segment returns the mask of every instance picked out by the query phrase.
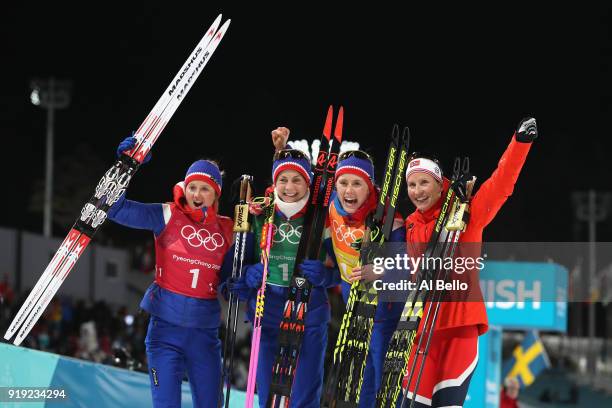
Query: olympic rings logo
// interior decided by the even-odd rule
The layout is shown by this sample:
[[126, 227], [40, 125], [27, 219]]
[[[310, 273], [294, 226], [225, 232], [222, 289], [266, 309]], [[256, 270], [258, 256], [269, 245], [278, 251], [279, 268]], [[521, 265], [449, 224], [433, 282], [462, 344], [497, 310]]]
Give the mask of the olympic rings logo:
[[333, 220], [333, 228], [335, 232], [336, 238], [339, 242], [344, 242], [349, 245], [364, 237], [364, 230], [357, 228], [352, 228], [344, 224], [340, 224], [335, 220]]
[[295, 227], [289, 223], [286, 222], [279, 225], [278, 228], [275, 224], [274, 227], [273, 242], [277, 243], [284, 242], [285, 240], [291, 244], [296, 245], [299, 243], [303, 227], [302, 225]]
[[185, 225], [181, 230], [181, 235], [192, 247], [197, 248], [201, 246], [210, 251], [213, 251], [223, 246], [225, 242], [222, 235], [218, 233], [211, 234], [209, 231], [204, 228], [197, 230], [191, 225]]

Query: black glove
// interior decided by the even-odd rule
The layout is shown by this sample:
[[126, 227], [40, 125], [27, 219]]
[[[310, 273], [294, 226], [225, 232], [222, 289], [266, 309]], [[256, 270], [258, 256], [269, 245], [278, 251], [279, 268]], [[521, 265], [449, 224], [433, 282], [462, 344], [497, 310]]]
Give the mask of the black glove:
[[537, 126], [535, 118], [524, 118], [519, 124], [516, 131], [516, 141], [523, 143], [529, 143], [536, 139], [538, 135]]
[[474, 176], [469, 173], [464, 173], [453, 183], [452, 187], [461, 202], [466, 202], [468, 199], [467, 194], [467, 190], [468, 182], [473, 180]]

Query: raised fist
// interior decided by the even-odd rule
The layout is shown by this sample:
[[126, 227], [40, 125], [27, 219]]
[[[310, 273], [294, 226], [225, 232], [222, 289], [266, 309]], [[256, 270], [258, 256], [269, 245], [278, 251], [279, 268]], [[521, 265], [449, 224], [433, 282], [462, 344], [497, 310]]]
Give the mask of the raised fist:
[[289, 128], [283, 127], [278, 127], [271, 132], [273, 145], [274, 145], [276, 150], [281, 150], [285, 148], [287, 143], [290, 132]]

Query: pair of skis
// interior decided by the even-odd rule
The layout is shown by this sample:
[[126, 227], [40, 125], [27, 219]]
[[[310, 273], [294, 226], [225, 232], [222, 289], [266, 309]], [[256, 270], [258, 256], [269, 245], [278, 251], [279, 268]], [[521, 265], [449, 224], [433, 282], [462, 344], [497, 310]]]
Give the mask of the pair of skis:
[[[378, 300], [377, 292], [372, 282], [357, 281], [352, 284], [341, 326], [334, 351], [334, 362], [327, 381], [324, 406], [331, 407], [358, 407], [363, 378]], [[368, 217], [363, 242], [361, 243], [359, 265], [371, 264], [373, 259], [380, 254], [384, 243], [388, 241], [392, 230], [397, 204], [407, 162], [410, 135], [408, 127], [403, 128], [401, 143], [399, 127], [394, 125], [385, 168], [383, 183], [375, 212]]]
[[[407, 374], [406, 389], [402, 397], [400, 407], [402, 408], [409, 397], [411, 401], [410, 408], [414, 405], [426, 358], [431, 342], [443, 294], [443, 290], [433, 290], [421, 289], [421, 282], [436, 279], [446, 280], [450, 271], [446, 269], [439, 270], [425, 267], [417, 272], [416, 289], [411, 292], [406, 302], [399, 322], [390, 342], [383, 367], [383, 376], [376, 403], [376, 408], [395, 408], [398, 400], [404, 378]], [[450, 187], [447, 192], [424, 255], [424, 259], [454, 257], [460, 236], [465, 230], [469, 221], [469, 205], [475, 179], [465, 180], [469, 170], [469, 162], [466, 157], [463, 162], [456, 159]], [[422, 325], [422, 331], [414, 355], [411, 366], [407, 367], [416, 335], [422, 320], [425, 307], [427, 308]], [[414, 392], [408, 392], [417, 371]]]
[[106, 220], [107, 212], [126, 190], [131, 179], [140, 166], [168, 122], [191, 88], [218, 46], [229, 26], [231, 20], [227, 20], [219, 29], [222, 15], [219, 15], [195, 48], [151, 111], [135, 133], [136, 145], [130, 150], [124, 153], [100, 180], [91, 199], [84, 205], [80, 215], [16, 315], [4, 336], [8, 341], [16, 334], [13, 344], [20, 345], [38, 320], [90, 242], [97, 230]]
[[310, 188], [310, 204], [305, 215], [302, 234], [296, 257], [294, 270], [291, 278], [288, 295], [283, 312], [278, 340], [279, 348], [273, 363], [272, 375], [269, 393], [266, 404], [267, 408], [289, 407], [292, 387], [298, 362], [301, 345], [305, 329], [305, 322], [312, 285], [304, 276], [299, 266], [304, 259], [319, 259], [322, 241], [323, 231], [333, 188], [338, 155], [342, 138], [343, 121], [344, 111], [341, 105], [337, 116], [332, 137], [333, 107], [329, 106], [327, 113], [319, 152], [314, 171], [314, 178]]
[[269, 257], [273, 241], [274, 229], [275, 193], [270, 191], [266, 205], [264, 208], [265, 220], [260, 238], [261, 260], [264, 268], [262, 282], [261, 286], [257, 293], [253, 327], [251, 350], [247, 383], [246, 399], [245, 408], [252, 408], [253, 404], [256, 382], [256, 377], [258, 362], [264, 307], [265, 291], [269, 265]]
[[[249, 207], [252, 197], [252, 184], [253, 180], [252, 176], [242, 174], [240, 182], [239, 201], [235, 207], [234, 218], [234, 251], [231, 277], [233, 281], [237, 281], [241, 276], [245, 256], [247, 235], [250, 230], [249, 215]], [[224, 407], [229, 407], [233, 366], [233, 361], [238, 317], [238, 313], [240, 298], [231, 291], [229, 293], [228, 310], [226, 320], [224, 345], [223, 346], [223, 357], [222, 380], [220, 384], [218, 408]], [[225, 386], [225, 405], [223, 405], [223, 389]]]

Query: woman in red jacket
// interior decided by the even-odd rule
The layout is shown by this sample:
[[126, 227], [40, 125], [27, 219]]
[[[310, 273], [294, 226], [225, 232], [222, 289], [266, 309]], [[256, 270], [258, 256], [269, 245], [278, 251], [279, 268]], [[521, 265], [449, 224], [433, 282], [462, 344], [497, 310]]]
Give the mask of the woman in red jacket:
[[[468, 283], [470, 290], [470, 301], [441, 302], [429, 351], [425, 358], [425, 364], [421, 380], [416, 393], [416, 407], [462, 406], [466, 396], [470, 380], [478, 360], [478, 336], [485, 333], [488, 328], [486, 312], [479, 286], [478, 269], [467, 271], [462, 279]], [[469, 252], [479, 257], [483, 230], [493, 219], [512, 192], [533, 140], [537, 137], [536, 119], [530, 118], [521, 121], [508, 146], [491, 177], [484, 182], [472, 199], [469, 224], [458, 242], [471, 243]], [[409, 162], [406, 174], [409, 198], [417, 209], [406, 219], [406, 237], [409, 254], [416, 257], [428, 243], [433, 229], [449, 184], [436, 161], [423, 157], [416, 157]], [[416, 375], [414, 375], [406, 397], [412, 399]], [[408, 367], [411, 367], [416, 347], [413, 347]], [[418, 336], [414, 344], [418, 344]], [[422, 323], [419, 332], [423, 330]]]

